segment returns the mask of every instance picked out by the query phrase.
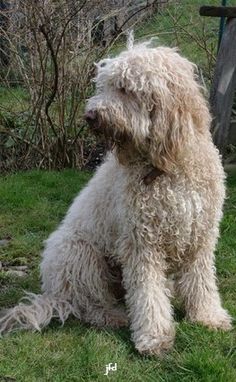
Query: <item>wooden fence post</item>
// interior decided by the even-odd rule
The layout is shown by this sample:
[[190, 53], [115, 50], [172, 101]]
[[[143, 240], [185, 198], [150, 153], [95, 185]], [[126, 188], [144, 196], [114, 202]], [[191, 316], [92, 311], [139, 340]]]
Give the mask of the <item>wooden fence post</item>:
[[221, 152], [224, 153], [225, 147], [227, 145], [233, 102], [236, 85], [236, 18], [228, 19], [226, 25], [218, 53], [217, 61], [211, 89], [210, 98], [211, 109], [214, 119], [213, 118], [212, 131], [214, 142]]
[[210, 104], [213, 117], [212, 130], [213, 138], [214, 142], [222, 154], [224, 153], [228, 141], [229, 129], [235, 90], [236, 88], [236, 7], [222, 7], [204, 6], [200, 8], [200, 15], [214, 17], [227, 17], [227, 21], [219, 49], [217, 59], [210, 95]]

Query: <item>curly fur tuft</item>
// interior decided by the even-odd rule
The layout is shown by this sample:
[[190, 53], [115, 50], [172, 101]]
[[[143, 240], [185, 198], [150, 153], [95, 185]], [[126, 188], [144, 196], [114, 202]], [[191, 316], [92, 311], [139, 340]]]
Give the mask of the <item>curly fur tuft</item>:
[[6, 310], [1, 312], [0, 321], [0, 334], [7, 332], [14, 331], [20, 329], [41, 331], [41, 329], [48, 325], [52, 318], [59, 318], [62, 323], [64, 323], [73, 310], [72, 306], [66, 301], [59, 300], [53, 296], [41, 295], [36, 295], [32, 293], [27, 293], [23, 300], [27, 302], [26, 304], [22, 302], [18, 305], [13, 308]]

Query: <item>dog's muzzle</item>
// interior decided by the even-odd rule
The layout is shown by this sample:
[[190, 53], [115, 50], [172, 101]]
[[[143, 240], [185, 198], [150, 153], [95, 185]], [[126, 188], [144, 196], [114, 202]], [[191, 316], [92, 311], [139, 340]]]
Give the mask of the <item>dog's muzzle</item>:
[[86, 121], [90, 124], [97, 120], [97, 111], [95, 110], [89, 110], [85, 112], [85, 116], [84, 117]]
[[89, 110], [85, 112], [84, 118], [88, 124], [89, 126], [92, 130], [93, 131], [97, 133], [101, 128], [99, 120], [97, 111], [95, 110]]
[[111, 124], [106, 124], [104, 123], [96, 110], [90, 109], [92, 110], [87, 110], [85, 113], [84, 118], [88, 124], [91, 130], [91, 132], [100, 137], [103, 136], [106, 140], [110, 140], [118, 144], [122, 143], [128, 139], [132, 139], [125, 133], [114, 129]]

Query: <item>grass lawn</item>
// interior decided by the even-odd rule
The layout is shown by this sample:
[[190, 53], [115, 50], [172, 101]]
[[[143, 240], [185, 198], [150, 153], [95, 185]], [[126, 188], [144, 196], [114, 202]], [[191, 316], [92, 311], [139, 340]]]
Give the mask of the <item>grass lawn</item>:
[[[149, 357], [141, 357], [135, 350], [130, 340], [130, 333], [128, 329], [116, 330], [100, 330], [87, 326], [72, 318], [62, 327], [55, 321], [41, 333], [20, 332], [1, 338], [0, 343], [0, 381], [35, 382], [107, 381], [134, 382], [142, 381], [189, 382], [199, 381], [206, 382], [236, 382], [236, 329], [229, 333], [211, 331], [203, 327], [185, 322], [181, 311], [176, 308], [177, 333], [174, 349], [162, 360]], [[38, 292], [40, 287], [38, 271], [39, 255], [43, 241], [56, 226], [63, 216], [74, 196], [88, 180], [91, 174], [69, 170], [58, 172], [33, 171], [0, 177], [0, 239], [7, 237], [11, 239], [6, 247], [0, 247], [0, 260], [4, 266], [28, 265], [28, 275], [23, 278], [8, 276], [4, 271], [0, 272], [0, 307], [12, 306], [24, 294], [24, 290]], [[225, 213], [221, 228], [221, 237], [217, 252], [217, 267], [221, 294], [225, 305], [233, 316], [236, 316], [235, 284], [236, 266], [236, 170], [228, 175], [228, 198], [225, 205]], [[117, 363], [117, 371], [111, 372], [108, 376], [104, 376], [106, 364]]]

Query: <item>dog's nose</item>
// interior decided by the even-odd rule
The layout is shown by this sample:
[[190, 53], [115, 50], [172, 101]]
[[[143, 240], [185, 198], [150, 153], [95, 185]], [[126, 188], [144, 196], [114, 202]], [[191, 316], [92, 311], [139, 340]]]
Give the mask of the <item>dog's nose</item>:
[[86, 111], [86, 112], [84, 117], [86, 121], [90, 124], [94, 123], [97, 119], [97, 114], [96, 110], [90, 110]]

